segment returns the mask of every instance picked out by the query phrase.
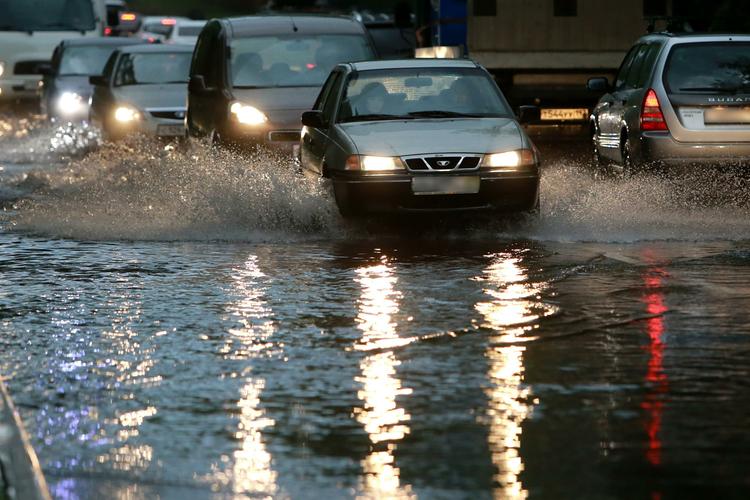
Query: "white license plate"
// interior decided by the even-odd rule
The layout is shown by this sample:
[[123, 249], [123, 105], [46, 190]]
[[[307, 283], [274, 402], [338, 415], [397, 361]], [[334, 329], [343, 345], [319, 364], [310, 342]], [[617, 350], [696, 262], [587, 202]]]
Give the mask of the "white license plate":
[[587, 121], [589, 113], [587, 108], [566, 108], [562, 109], [558, 108], [541, 109], [541, 121]]
[[40, 83], [37, 79], [33, 81], [28, 81], [24, 82], [24, 89], [28, 91], [32, 91], [40, 89]]
[[412, 178], [412, 192], [416, 195], [462, 194], [475, 194], [479, 192], [480, 184], [480, 178], [477, 176], [441, 176], [417, 176]]
[[184, 125], [157, 125], [157, 136], [184, 136], [186, 132]]

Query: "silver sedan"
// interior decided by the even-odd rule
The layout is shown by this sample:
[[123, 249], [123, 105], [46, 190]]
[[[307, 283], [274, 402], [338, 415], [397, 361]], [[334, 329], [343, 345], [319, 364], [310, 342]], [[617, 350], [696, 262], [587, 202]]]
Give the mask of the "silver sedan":
[[299, 160], [304, 171], [332, 179], [337, 204], [342, 214], [436, 211], [489, 210], [508, 212], [534, 211], [539, 203], [539, 153], [523, 130], [491, 76], [480, 66], [469, 60], [420, 60], [378, 61], [342, 64], [335, 68], [322, 89], [313, 110], [304, 113]]

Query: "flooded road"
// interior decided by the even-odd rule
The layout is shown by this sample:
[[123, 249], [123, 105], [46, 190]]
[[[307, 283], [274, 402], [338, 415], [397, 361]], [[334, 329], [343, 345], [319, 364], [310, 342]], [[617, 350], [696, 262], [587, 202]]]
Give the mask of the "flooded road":
[[299, 179], [284, 159], [259, 155], [243, 158], [193, 147], [186, 152], [150, 142], [105, 146], [73, 161], [67, 157], [96, 139], [88, 136], [61, 152], [45, 127], [19, 138], [12, 123], [0, 139], [0, 190], [4, 212], [0, 224], [0, 368], [23, 417], [55, 498], [476, 498], [675, 498], [689, 496], [747, 497], [750, 487], [750, 438], [748, 434], [750, 325], [750, 207], [745, 179], [692, 173], [683, 178], [595, 179], [586, 171], [586, 146], [564, 143], [541, 146], [546, 154], [541, 218], [520, 223], [471, 219], [394, 224], [350, 223], [338, 218], [325, 186]]

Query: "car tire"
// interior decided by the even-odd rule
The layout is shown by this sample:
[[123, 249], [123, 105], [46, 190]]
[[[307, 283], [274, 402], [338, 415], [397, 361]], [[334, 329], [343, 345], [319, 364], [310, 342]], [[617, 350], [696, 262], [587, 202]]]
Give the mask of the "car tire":
[[344, 217], [350, 217], [356, 214], [349, 196], [348, 189], [344, 186], [333, 183], [334, 198], [340, 214]]
[[599, 153], [599, 148], [596, 141], [596, 136], [592, 135], [591, 141], [592, 155], [592, 171], [595, 179], [602, 178], [606, 177], [609, 172], [609, 167], [608, 163], [603, 156]]
[[623, 141], [622, 152], [622, 171], [624, 177], [631, 177], [637, 174], [639, 170], [639, 168], [633, 157], [630, 142], [626, 136]]

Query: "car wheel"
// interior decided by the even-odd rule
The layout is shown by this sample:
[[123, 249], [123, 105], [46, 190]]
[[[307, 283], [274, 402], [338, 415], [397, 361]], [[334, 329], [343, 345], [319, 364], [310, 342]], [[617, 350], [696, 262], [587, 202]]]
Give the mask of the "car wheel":
[[334, 183], [333, 188], [334, 194], [334, 198], [340, 213], [344, 217], [349, 217], [355, 215], [355, 211], [352, 204], [348, 193], [348, 189], [344, 186], [338, 185]]
[[592, 140], [592, 166], [594, 178], [602, 178], [607, 176], [608, 172], [608, 162], [601, 156], [595, 135], [592, 135], [591, 142]]
[[622, 159], [623, 177], [630, 177], [638, 173], [638, 167], [633, 158], [631, 146], [629, 141], [626, 136], [624, 140], [622, 152]]

